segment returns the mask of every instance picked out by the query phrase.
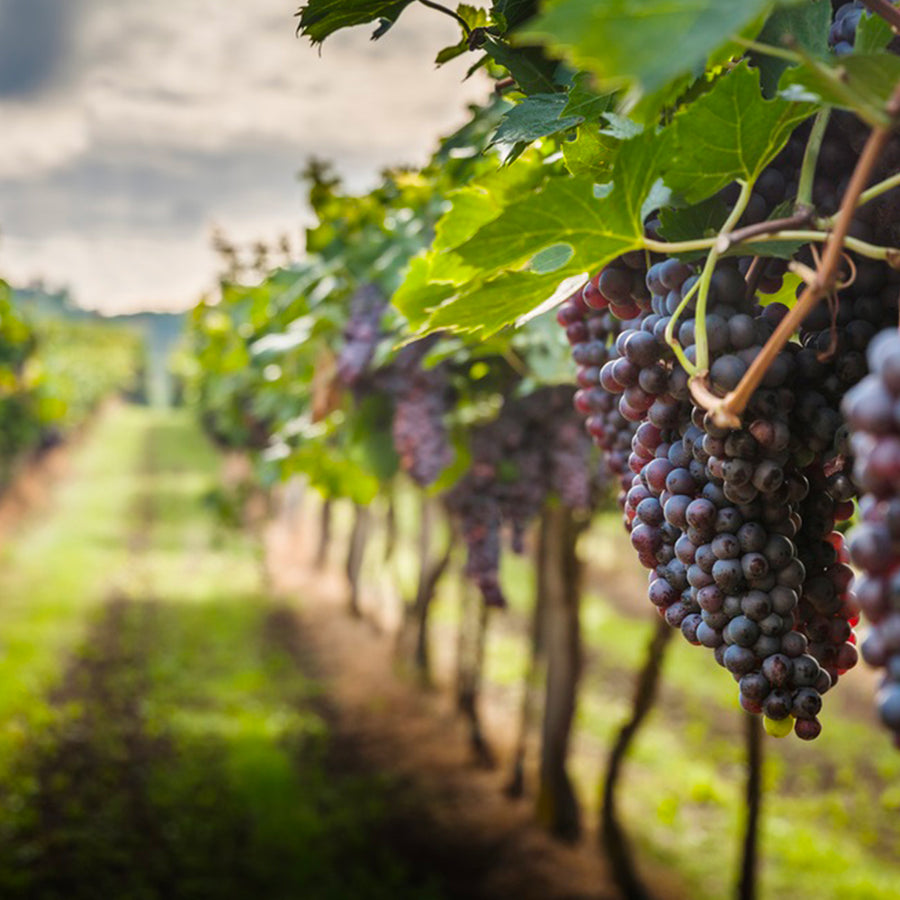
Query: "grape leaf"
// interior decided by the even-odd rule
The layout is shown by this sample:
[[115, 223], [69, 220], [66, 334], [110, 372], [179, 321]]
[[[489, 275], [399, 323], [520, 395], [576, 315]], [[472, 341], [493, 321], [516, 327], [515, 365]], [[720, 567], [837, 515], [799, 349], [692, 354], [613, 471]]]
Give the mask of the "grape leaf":
[[485, 224], [497, 218], [505, 207], [515, 198], [534, 189], [547, 175], [541, 155], [531, 152], [512, 166], [492, 170], [474, 180], [468, 185], [449, 194], [452, 205], [437, 223], [431, 250], [425, 255], [414, 258], [407, 270], [404, 281], [394, 293], [392, 301], [408, 320], [413, 330], [421, 327], [434, 309], [457, 292], [459, 286], [473, 281], [478, 274], [478, 270], [464, 264], [460, 257], [449, 251], [467, 240]]
[[553, 54], [561, 55], [597, 75], [602, 86], [637, 83], [647, 92], [657, 91], [677, 76], [702, 69], [709, 55], [771, 7], [771, 0], [553, 0], [535, 20], [525, 27], [521, 36], [526, 41], [544, 43]]
[[505, 67], [516, 82], [521, 91], [526, 94], [545, 93], [554, 93], [559, 86], [553, 81], [552, 72], [555, 65], [546, 59], [539, 48], [531, 47], [515, 47], [491, 35], [487, 35], [483, 47], [486, 53], [497, 63]]
[[[442, 254], [438, 257], [431, 255], [417, 257], [412, 260], [407, 270], [405, 279], [392, 296], [391, 302], [407, 319], [412, 329], [418, 329], [424, 324], [435, 309], [455, 294], [457, 290], [454, 279], [464, 282], [477, 274], [474, 270], [464, 266], [454, 254]], [[446, 271], [437, 271], [436, 267], [438, 258]]]
[[473, 186], [452, 192], [449, 197], [453, 205], [438, 222], [435, 228], [435, 239], [433, 245], [435, 251], [450, 249], [459, 245], [470, 237], [481, 227], [494, 219], [502, 212], [503, 206], [494, 201], [489, 193]]
[[773, 257], [786, 260], [792, 259], [807, 242], [799, 240], [786, 240], [749, 241], [730, 247], [723, 255], [727, 257], [734, 256], [754, 256]]
[[[756, 40], [772, 46], [783, 47], [786, 39], [790, 40], [791, 45], [802, 48], [813, 57], [826, 58], [829, 53], [828, 35], [832, 16], [831, 0], [814, 0], [799, 6], [776, 9], [768, 19]], [[760, 71], [763, 92], [769, 98], [777, 91], [779, 78], [790, 63], [782, 58], [764, 54], [753, 54], [754, 64]]]
[[609, 112], [603, 118], [606, 124], [601, 130], [602, 134], [618, 139], [627, 139], [633, 137], [642, 131], [642, 126], [627, 117], [615, 113]]
[[851, 110], [872, 125], [885, 126], [891, 124], [884, 107], [900, 77], [900, 57], [884, 53], [853, 54], [842, 57], [833, 67], [811, 61], [787, 70], [779, 81], [779, 95], [790, 100], [820, 102]]
[[781, 303], [790, 308], [796, 305], [798, 294], [798, 290], [803, 284], [802, 279], [792, 272], [787, 272], [783, 277], [782, 284], [778, 291], [772, 294], [767, 294], [760, 292], [757, 293], [757, 299], [761, 306], [766, 306], [775, 303]]
[[561, 243], [546, 248], [538, 252], [532, 259], [530, 263], [530, 269], [539, 274], [554, 272], [566, 265], [571, 259], [573, 255], [573, 249], [570, 244]]
[[515, 165], [498, 169], [476, 179], [465, 187], [452, 192], [447, 196], [452, 205], [436, 224], [433, 250], [440, 251], [455, 248], [470, 238], [484, 225], [497, 218], [505, 207], [518, 197], [535, 189], [547, 176], [547, 171], [539, 154], [533, 152], [519, 159]]
[[568, 98], [561, 116], [578, 116], [585, 120], [595, 120], [612, 108], [615, 94], [609, 93], [598, 94], [591, 86], [591, 77], [589, 73], [579, 72], [574, 77], [568, 92]]
[[573, 176], [552, 178], [543, 190], [507, 207], [497, 219], [484, 227], [456, 250], [466, 262], [483, 270], [488, 276], [523, 265], [547, 247], [568, 243], [576, 247], [576, 257], [604, 255], [609, 251], [614, 256], [632, 247], [636, 237], [635, 228], [625, 208], [609, 209], [609, 216], [599, 217], [596, 210], [609, 202], [609, 195], [599, 201], [595, 196], [593, 179]]
[[541, 138], [567, 130], [581, 124], [585, 117], [578, 115], [569, 115], [561, 118], [562, 112], [567, 103], [567, 96], [561, 93], [543, 94], [545, 93], [529, 95], [506, 114], [492, 139], [491, 144], [502, 143], [516, 144], [521, 142], [527, 144]]
[[313, 44], [320, 43], [333, 33], [347, 27], [379, 21], [388, 25], [382, 24], [372, 38], [380, 37], [413, 0], [310, 0], [298, 11], [299, 21], [298, 31], [309, 38]]
[[727, 218], [728, 210], [721, 197], [713, 196], [697, 204], [682, 208], [662, 208], [659, 215], [662, 233], [666, 240], [674, 242], [692, 240], [717, 234]]
[[894, 37], [893, 31], [887, 21], [877, 14], [864, 11], [857, 26], [854, 48], [856, 53], [871, 53], [883, 50], [890, 44]]
[[439, 51], [435, 58], [435, 63], [438, 67], [460, 56], [469, 51], [468, 40], [464, 37], [458, 44], [448, 46]]
[[[490, 23], [487, 10], [462, 3], [457, 6], [457, 15], [468, 25], [469, 29], [482, 28], [487, 27]], [[460, 40], [457, 44], [443, 48], [437, 55], [435, 63], [439, 66], [465, 53], [470, 51], [469, 40], [469, 33], [464, 31]]]
[[666, 185], [693, 203], [708, 197], [735, 179], [752, 181], [781, 149], [795, 126], [815, 111], [811, 103], [790, 102], [780, 98], [765, 100], [760, 90], [759, 73], [743, 62], [716, 83], [713, 89], [677, 115], [671, 127], [671, 161], [665, 176]]
[[494, 0], [492, 11], [494, 18], [500, 16], [506, 24], [507, 28], [512, 29], [536, 13], [537, 7], [537, 0]]
[[544, 188], [507, 207], [497, 219], [485, 226], [457, 249], [461, 256], [469, 264], [479, 267], [489, 276], [503, 270], [520, 266], [541, 250], [560, 243], [570, 243], [575, 251], [570, 268], [594, 267], [640, 244], [643, 236], [642, 207], [660, 173], [667, 143], [662, 137], [649, 130], [623, 143], [623, 150], [617, 155], [612, 188], [601, 198], [597, 197], [593, 179], [582, 177], [553, 177]]
[[465, 3], [460, 3], [457, 7], [456, 12], [459, 17], [472, 29], [479, 27], [486, 27], [490, 22], [487, 10]]
[[562, 279], [557, 273], [541, 274], [527, 271], [505, 272], [497, 278], [478, 284], [436, 309], [428, 321], [426, 328], [427, 333], [447, 329], [459, 332], [476, 333], [487, 338], [546, 300]]
[[622, 144], [623, 150], [616, 158], [613, 183], [598, 190], [593, 177], [551, 177], [542, 190], [533, 192], [506, 207], [498, 217], [481, 228], [455, 251], [461, 261], [479, 271], [479, 278], [460, 286], [459, 292], [438, 308], [426, 323], [427, 332], [443, 328], [492, 334], [541, 305], [566, 278], [596, 271], [619, 254], [643, 245], [643, 207], [659, 183], [659, 175], [664, 162], [667, 142], [662, 136], [649, 129]]
[[604, 180], [609, 177], [609, 171], [612, 161], [621, 141], [601, 131], [594, 122], [590, 122], [578, 127], [575, 139], [563, 143], [562, 148], [566, 166], [573, 175], [587, 175], [593, 178]]

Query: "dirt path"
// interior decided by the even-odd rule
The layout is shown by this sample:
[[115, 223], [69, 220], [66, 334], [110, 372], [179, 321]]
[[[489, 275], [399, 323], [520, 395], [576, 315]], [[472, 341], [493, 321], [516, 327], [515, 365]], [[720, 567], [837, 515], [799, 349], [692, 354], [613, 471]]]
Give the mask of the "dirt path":
[[[425, 691], [398, 673], [391, 637], [372, 623], [348, 616], [345, 582], [338, 566], [318, 571], [307, 564], [314, 541], [304, 529], [310, 524], [301, 517], [276, 522], [267, 535], [270, 580], [285, 595], [301, 598], [294, 618], [300, 624], [292, 654], [305, 666], [312, 665], [324, 685], [337, 753], [349, 767], [391, 774], [402, 786], [403, 798], [391, 827], [395, 844], [444, 873], [451, 896], [463, 898], [546, 900], [603, 900], [620, 897], [597, 848], [597, 835], [589, 821], [585, 839], [575, 847], [551, 839], [534, 821], [533, 795], [513, 802], [504, 794], [514, 747], [516, 703], [495, 694], [484, 710], [499, 765], [488, 771], [474, 761], [467, 724], [457, 715], [447, 690]], [[677, 876], [650, 868], [647, 877], [658, 900], [682, 898], [690, 894]], [[287, 620], [281, 630], [294, 634]]]
[[[515, 897], [527, 900], [565, 900], [617, 897], [596, 854], [553, 842], [536, 826], [529, 802], [512, 803], [502, 794], [502, 773], [473, 766], [467, 731], [448, 707], [446, 697], [414, 690], [395, 676], [389, 644], [363, 622], [352, 620], [319, 596], [299, 614], [300, 628], [294, 653], [300, 664], [313, 665], [326, 686], [327, 714], [334, 734], [332, 764], [340, 769], [383, 773], [392, 779], [396, 793], [390, 823], [391, 843], [441, 875], [450, 897], [492, 900]], [[291, 633], [286, 619], [281, 631]]]

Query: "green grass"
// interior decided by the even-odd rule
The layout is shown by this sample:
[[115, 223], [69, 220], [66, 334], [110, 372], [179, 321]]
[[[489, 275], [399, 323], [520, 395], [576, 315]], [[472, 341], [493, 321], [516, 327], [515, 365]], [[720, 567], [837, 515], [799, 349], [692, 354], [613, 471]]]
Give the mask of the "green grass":
[[132, 509], [138, 488], [134, 481], [132, 467], [140, 449], [143, 427], [133, 414], [103, 417], [87, 444], [76, 449], [71, 472], [59, 492], [54, 514], [39, 519], [6, 543], [0, 556], [0, 770], [1, 783], [11, 758], [50, 712], [45, 695], [49, 686], [60, 676], [66, 655], [84, 635], [90, 615], [124, 579], [128, 548], [121, 534], [132, 526]]
[[5, 642], [0, 668], [0, 896], [7, 898], [149, 898], [323, 898], [436, 898], [440, 894], [431, 877], [403, 859], [378, 834], [389, 812], [391, 786], [379, 778], [334, 770], [317, 685], [303, 672], [292, 617], [262, 594], [257, 546], [246, 536], [219, 526], [203, 500], [218, 477], [218, 460], [185, 415], [120, 407], [106, 417], [79, 450], [55, 510], [8, 544], [0, 571], [0, 630]]

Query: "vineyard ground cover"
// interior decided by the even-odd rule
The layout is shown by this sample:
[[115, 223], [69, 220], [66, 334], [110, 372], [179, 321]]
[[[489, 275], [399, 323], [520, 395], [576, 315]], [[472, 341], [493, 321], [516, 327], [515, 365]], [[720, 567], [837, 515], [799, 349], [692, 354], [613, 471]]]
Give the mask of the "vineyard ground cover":
[[[848, 675], [844, 697], [834, 707], [835, 722], [819, 742], [820, 751], [813, 760], [792, 742], [766, 740], [762, 897], [857, 898], [893, 898], [900, 874], [895, 855], [900, 836], [896, 823], [898, 761], [865, 699], [871, 691], [871, 674], [862, 669]], [[673, 641], [665, 671], [661, 702], [638, 740], [623, 783], [622, 808], [646, 869], [663, 868], [680, 873], [684, 896], [713, 898], [727, 896], [736, 864], [743, 784], [742, 718], [732, 703], [733, 681], [724, 671], [710, 670], [689, 646]], [[613, 516], [585, 542], [588, 558], [588, 581], [582, 621], [587, 649], [586, 683], [577, 718], [572, 770], [582, 798], [596, 817], [596, 781], [611, 735], [627, 714], [636, 670], [641, 663], [651, 624], [627, 598], [633, 593], [632, 572], [618, 570], [627, 548], [614, 552], [621, 539]], [[506, 761], [512, 740], [527, 655], [527, 614], [533, 575], [526, 559], [506, 555], [503, 574], [513, 606], [509, 612], [493, 616], [489, 632], [484, 707], [488, 738]], [[433, 619], [438, 683], [446, 688], [452, 683], [454, 638], [458, 604], [452, 579], [437, 596]], [[386, 608], [379, 577], [381, 560], [374, 549], [366, 568], [371, 611]], [[397, 703], [370, 699], [380, 718], [395, 719]], [[428, 700], [444, 725], [451, 701], [445, 694]], [[342, 589], [337, 576], [324, 592], [323, 602], [330, 607]], [[415, 548], [411, 540], [402, 545], [398, 567], [408, 567]], [[309, 602], [315, 599], [301, 573], [295, 576], [295, 590], [302, 582]], [[307, 529], [315, 528], [315, 504], [307, 504]], [[503, 768], [493, 777], [497, 792], [507, 774]], [[467, 759], [463, 741], [454, 751], [461, 762]], [[590, 551], [606, 541], [607, 551], [596, 556]], [[592, 837], [587, 838], [585, 853], [594, 854]], [[317, 629], [342, 628], [317, 621]], [[345, 512], [336, 519], [345, 531]]]
[[[554, 841], [536, 825], [528, 803], [510, 803], [501, 791], [506, 773], [473, 764], [467, 730], [441, 685], [423, 691], [415, 680], [398, 672], [392, 640], [381, 622], [351, 617], [346, 610], [346, 587], [336, 565], [321, 573], [310, 570], [317, 518], [313, 504], [306, 499], [300, 514], [276, 520], [266, 534], [271, 577], [280, 590], [306, 597], [300, 616], [302, 630], [319, 664], [336, 717], [335, 726], [354, 765], [390, 772], [422, 808], [417, 817], [405, 816], [395, 823], [394, 840], [420, 858], [432, 859], [436, 867], [455, 873], [460, 881], [450, 883], [454, 896], [478, 898], [520, 897], [537, 900], [617, 898], [601, 859], [585, 847], [569, 847]], [[365, 611], [387, 612], [386, 621], [394, 621], [377, 577], [380, 560], [366, 569], [368, 589], [363, 597]], [[500, 703], [492, 708], [492, 736], [505, 716], [506, 734], [514, 735], [514, 712]], [[340, 548], [351, 526], [345, 509], [335, 517], [335, 544]], [[666, 884], [660, 874], [660, 899], [673, 900], [687, 896], [679, 887]], [[451, 661], [436, 641], [438, 672], [444, 677]], [[400, 548], [399, 569], [406, 569], [408, 547]], [[441, 598], [441, 606], [453, 601], [445, 594]], [[509, 749], [501, 739], [497, 749]], [[369, 557], [380, 557], [374, 548]]]
[[[500, 793], [506, 770], [484, 772], [467, 765], [466, 735], [442, 690], [423, 693], [394, 677], [389, 636], [340, 613], [345, 591], [336, 567], [314, 577], [295, 566], [315, 542], [284, 542], [269, 572], [291, 588], [290, 608], [264, 595], [255, 539], [218, 525], [202, 501], [215, 482], [219, 461], [184, 416], [113, 406], [71, 453], [69, 474], [55, 492], [55, 508], [20, 527], [2, 549], [0, 693], [0, 882], [3, 897], [32, 897], [95, 896], [99, 884], [108, 896], [243, 897], [251, 887], [278, 898], [316, 885], [317, 897], [341, 896], [351, 878], [360, 897], [521, 896], [602, 896], [606, 879], [590, 839], [577, 849], [555, 845], [532, 824], [530, 803], [511, 803]], [[740, 780], [740, 718], [730, 705], [730, 679], [711, 677], [687, 647], [674, 643], [660, 705], [638, 742], [622, 794], [625, 814], [658, 897], [722, 897], [730, 878]], [[815, 760], [804, 759], [800, 745], [767, 743], [764, 897], [890, 897], [896, 882], [896, 762], [863, 704], [840, 704]], [[582, 797], [590, 799], [608, 737], [624, 715], [649, 627], [618, 595], [615, 554], [593, 561], [583, 620], [588, 649], [587, 690], [580, 706], [573, 769]], [[511, 744], [527, 638], [528, 566], [513, 557], [504, 565], [514, 609], [491, 622], [486, 691], [487, 734], [502, 754]], [[435, 647], [452, 647], [457, 589], [450, 578], [435, 607]], [[311, 536], [318, 512], [308, 495], [299, 502], [300, 517]], [[351, 517], [342, 509], [336, 517], [335, 564]], [[446, 649], [435, 660], [440, 683], [454, 662]], [[398, 564], [409, 569], [414, 542], [406, 540]], [[366, 583], [375, 584], [381, 560], [367, 562]], [[444, 895], [428, 872], [446, 879]], [[414, 511], [400, 502], [401, 519]]]
[[[13, 898], [54, 897], [294, 897], [550, 897], [549, 882], [561, 896], [597, 896], [597, 859], [557, 846], [534, 825], [526, 807], [510, 807], [493, 788], [458, 767], [459, 753], [439, 765], [410, 753], [408, 770], [396, 767], [397, 733], [413, 744], [428, 730], [441, 746], [448, 733], [428, 715], [409, 733], [409, 705], [386, 718], [366, 695], [372, 676], [355, 684], [356, 699], [376, 714], [373, 731], [361, 732], [351, 698], [323, 693], [309, 655], [339, 633], [341, 651], [372, 665], [383, 659], [385, 644], [364, 625], [327, 613], [332, 630], [316, 617], [327, 609], [316, 605], [306, 620], [264, 594], [255, 539], [220, 525], [204, 501], [216, 480], [219, 461], [185, 417], [120, 406], [110, 408], [72, 454], [70, 475], [55, 492], [55, 509], [28, 524], [4, 548], [2, 623], [4, 631], [0, 797], [0, 896]], [[581, 874], [582, 891], [572, 892], [574, 879], [559, 880], [560, 866]], [[373, 642], [371, 655], [359, 653], [367, 635]], [[539, 885], [529, 859], [545, 869]], [[521, 840], [509, 841], [511, 821]]]
[[316, 683], [290, 650], [292, 616], [261, 592], [259, 561], [253, 538], [221, 527], [201, 501], [217, 477], [218, 459], [186, 416], [119, 406], [107, 412], [73, 457], [71, 475], [58, 489], [55, 509], [27, 527], [4, 547], [0, 708], [0, 896], [13, 898], [90, 897], [395, 897], [438, 898], [434, 878], [399, 855], [380, 837], [391, 785], [376, 775], [333, 767], [329, 730]]

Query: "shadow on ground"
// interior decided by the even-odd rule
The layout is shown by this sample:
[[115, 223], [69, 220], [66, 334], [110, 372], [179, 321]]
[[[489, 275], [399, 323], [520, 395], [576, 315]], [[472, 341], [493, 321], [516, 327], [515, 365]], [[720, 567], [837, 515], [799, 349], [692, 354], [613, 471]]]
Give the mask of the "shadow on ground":
[[387, 781], [362, 772], [341, 773], [329, 759], [329, 731], [315, 684], [300, 670], [295, 619], [288, 611], [265, 606], [257, 597], [194, 605], [135, 600], [111, 598], [52, 700], [52, 720], [24, 743], [10, 783], [1, 791], [0, 896], [7, 898], [221, 898], [427, 898], [443, 896], [436, 878], [396, 852], [388, 825], [392, 788]]

